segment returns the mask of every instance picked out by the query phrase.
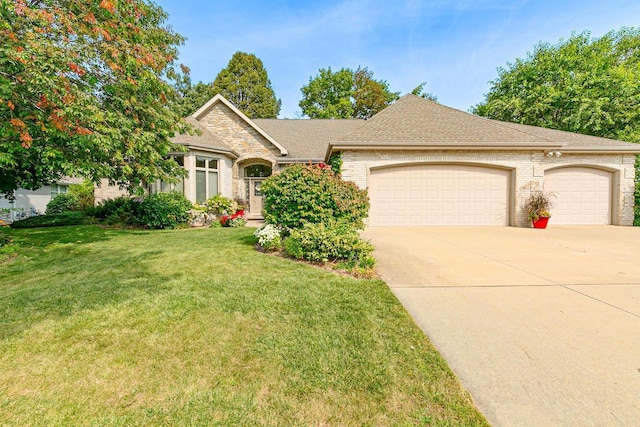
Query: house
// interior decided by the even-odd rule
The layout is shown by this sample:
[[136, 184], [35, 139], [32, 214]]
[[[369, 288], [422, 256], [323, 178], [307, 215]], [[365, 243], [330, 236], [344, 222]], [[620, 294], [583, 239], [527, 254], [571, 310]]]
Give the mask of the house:
[[59, 194], [67, 193], [70, 185], [81, 183], [81, 179], [66, 177], [49, 185], [40, 188], [36, 190], [31, 190], [19, 189], [14, 192], [14, 200], [9, 200], [0, 196], [0, 219], [10, 222], [32, 216], [45, 213], [46, 207], [50, 200]]
[[183, 192], [191, 201], [200, 202], [218, 193], [243, 200], [248, 204], [247, 212], [250, 218], [260, 218], [262, 207], [260, 184], [265, 178], [289, 164], [297, 162], [327, 162], [330, 157], [339, 153], [343, 161], [342, 177], [368, 189], [371, 205], [368, 224], [374, 226], [469, 225], [528, 226], [529, 222], [522, 206], [530, 191], [524, 188], [531, 181], [543, 182], [546, 189], [558, 193], [552, 215], [552, 224], [600, 224], [633, 225], [635, 157], [640, 151], [640, 145], [619, 141], [486, 119], [412, 95], [406, 95], [368, 120], [331, 120], [250, 119], [218, 94], [186, 120], [202, 131], [202, 135], [177, 135], [173, 141], [187, 148], [187, 153], [174, 153], [175, 160], [188, 170], [190, 176], [177, 185], [154, 183], [153, 191], [176, 189]]
[[[243, 200], [247, 206], [246, 213], [249, 218], [260, 218], [262, 209], [261, 183], [270, 175], [292, 163], [327, 162], [334, 154], [342, 157], [342, 177], [368, 189], [371, 205], [368, 221], [369, 226], [475, 225], [512, 226], [530, 226], [523, 205], [530, 191], [524, 187], [531, 181], [538, 181], [557, 195], [552, 213], [552, 224], [600, 224], [633, 225], [635, 158], [640, 152], [640, 145], [620, 141], [486, 119], [412, 95], [406, 95], [368, 120], [332, 120], [250, 119], [223, 97], [217, 95], [185, 120], [201, 131], [196, 135], [177, 135], [172, 140], [185, 148], [185, 152], [171, 153], [176, 162], [188, 171], [188, 176], [175, 184], [158, 181], [150, 184], [150, 192], [180, 190], [191, 202], [202, 202], [216, 194]], [[95, 190], [96, 202], [121, 195], [122, 191], [105, 183]], [[44, 197], [34, 209], [42, 212], [55, 187], [41, 189]]]

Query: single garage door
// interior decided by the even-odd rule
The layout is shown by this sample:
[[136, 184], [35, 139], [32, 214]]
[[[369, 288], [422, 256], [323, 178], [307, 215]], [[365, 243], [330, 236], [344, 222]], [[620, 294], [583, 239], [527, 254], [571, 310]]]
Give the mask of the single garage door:
[[371, 202], [370, 225], [375, 226], [467, 225], [490, 225], [501, 226], [508, 225], [508, 209], [510, 172], [506, 170], [474, 166], [454, 165], [414, 165], [371, 170], [369, 190]]
[[612, 173], [596, 169], [580, 167], [572, 167], [545, 171], [545, 190], [556, 192], [556, 199], [552, 199], [554, 205], [551, 211], [552, 216], [551, 223], [556, 224], [574, 225], [587, 224], [611, 224], [611, 207]]

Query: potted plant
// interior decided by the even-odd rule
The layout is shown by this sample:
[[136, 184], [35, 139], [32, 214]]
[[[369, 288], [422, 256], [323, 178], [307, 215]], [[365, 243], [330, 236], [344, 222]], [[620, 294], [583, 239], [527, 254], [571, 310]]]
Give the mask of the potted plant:
[[551, 216], [550, 209], [553, 205], [552, 198], [556, 198], [556, 194], [553, 192], [545, 191], [543, 183], [542, 185], [537, 181], [532, 181], [525, 186], [530, 190], [530, 194], [524, 205], [528, 217], [532, 222], [533, 228], [546, 228], [546, 227]]
[[237, 205], [237, 208], [236, 213], [240, 215], [240, 216], [244, 215], [244, 212], [246, 208], [246, 204], [244, 200], [241, 198], [236, 198], [235, 201]]

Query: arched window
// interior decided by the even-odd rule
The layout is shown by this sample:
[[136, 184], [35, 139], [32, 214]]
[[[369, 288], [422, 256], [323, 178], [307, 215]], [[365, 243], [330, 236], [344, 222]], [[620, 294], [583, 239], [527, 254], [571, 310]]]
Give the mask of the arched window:
[[270, 166], [257, 164], [258, 165], [253, 165], [245, 167], [244, 172], [244, 178], [256, 178], [267, 177], [271, 176], [272, 172], [272, 168]]

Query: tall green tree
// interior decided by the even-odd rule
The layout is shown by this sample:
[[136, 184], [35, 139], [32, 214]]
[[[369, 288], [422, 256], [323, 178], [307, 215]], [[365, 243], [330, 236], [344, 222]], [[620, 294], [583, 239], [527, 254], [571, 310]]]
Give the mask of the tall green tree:
[[422, 97], [422, 98], [437, 102], [437, 96], [430, 92], [426, 92], [425, 90], [426, 82], [422, 82], [424, 83], [421, 83], [417, 86], [411, 91], [411, 94]]
[[168, 105], [177, 94], [171, 82], [182, 73], [175, 63], [183, 38], [166, 27], [167, 15], [161, 8], [146, 0], [103, 0], [99, 1], [71, 0], [0, 0], [0, 133], [0, 193], [9, 196], [16, 188], [36, 189], [65, 175], [84, 176], [96, 182], [102, 177], [132, 189], [137, 188], [142, 182], [179, 174], [180, 169], [174, 162], [166, 160], [167, 153], [174, 148], [169, 139], [174, 130], [185, 130], [179, 116]]
[[373, 73], [366, 68], [359, 67], [355, 70], [343, 68], [334, 73], [330, 67], [326, 69], [320, 69], [319, 74], [309, 80], [309, 83], [301, 88], [303, 97], [299, 104], [302, 110], [303, 114], [311, 118], [369, 118], [399, 98], [399, 92], [391, 92], [386, 81], [373, 79]]
[[254, 55], [242, 52], [236, 52], [229, 62], [227, 67], [217, 75], [213, 83], [213, 92], [221, 94], [250, 118], [276, 118], [280, 111], [281, 103], [276, 97], [267, 73], [261, 60]]
[[636, 142], [640, 142], [640, 33], [638, 29], [624, 28], [618, 31], [612, 31], [599, 38], [592, 38], [589, 32], [573, 35], [567, 40], [554, 45], [547, 43], [540, 43], [524, 58], [508, 64], [506, 68], [498, 68], [498, 78], [491, 83], [491, 88], [484, 101], [472, 108], [476, 114], [496, 119]]
[[194, 113], [208, 101], [216, 95], [216, 92], [213, 86], [213, 83], [204, 83], [201, 81], [195, 84], [192, 83], [188, 74], [187, 74], [175, 85], [179, 93], [179, 97], [174, 104], [174, 110], [184, 117], [188, 116]]

